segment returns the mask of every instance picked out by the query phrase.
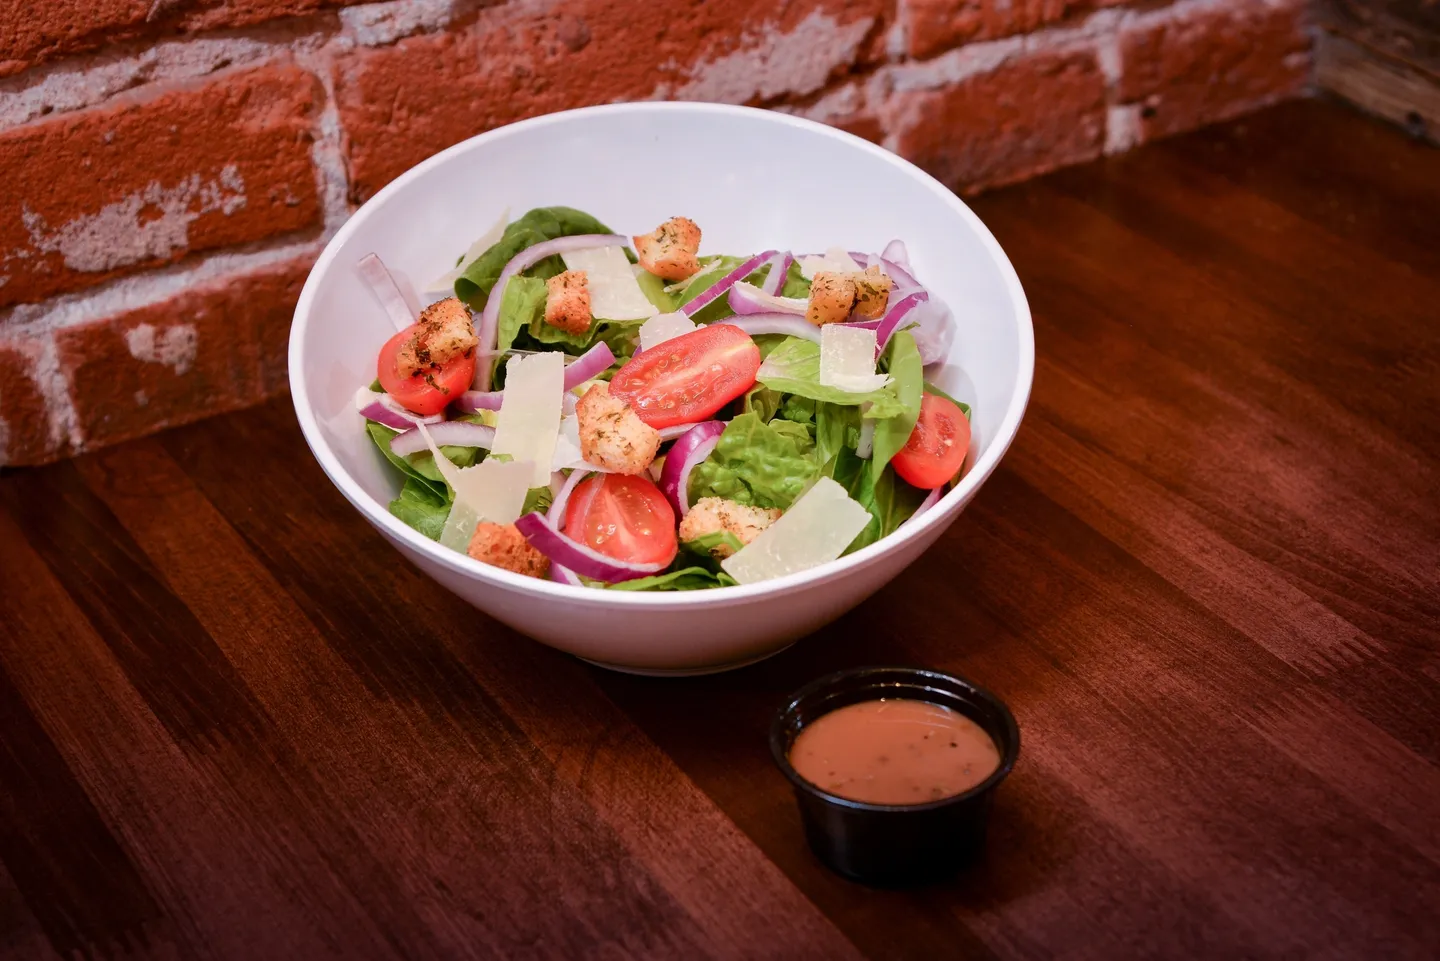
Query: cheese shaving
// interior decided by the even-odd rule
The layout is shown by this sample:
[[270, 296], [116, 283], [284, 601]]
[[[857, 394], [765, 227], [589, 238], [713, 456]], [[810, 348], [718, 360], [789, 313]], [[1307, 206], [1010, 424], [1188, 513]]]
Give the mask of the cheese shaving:
[[610, 246], [566, 252], [561, 255], [568, 270], [585, 270], [591, 301], [591, 313], [595, 318], [609, 320], [635, 320], [654, 316], [659, 310], [645, 295], [621, 246]]
[[781, 577], [818, 566], [838, 558], [871, 520], [871, 513], [849, 496], [843, 487], [831, 478], [822, 477], [775, 522], [759, 534], [746, 546], [721, 562], [722, 568], [743, 585]]
[[441, 544], [462, 553], [466, 552], [476, 527], [482, 521], [500, 524], [511, 524], [520, 516], [533, 474], [532, 464], [521, 461], [500, 462], [489, 458], [476, 465], [465, 468], [457, 468], [435, 444], [424, 424], [418, 426], [432, 454], [435, 464], [454, 493], [454, 500], [440, 539]]
[[545, 486], [548, 482], [559, 434], [564, 388], [564, 355], [558, 352], [544, 352], [509, 359], [506, 366], [506, 377], [502, 405], [498, 414], [492, 454], [508, 455], [515, 461], [527, 461], [532, 472], [532, 487]]

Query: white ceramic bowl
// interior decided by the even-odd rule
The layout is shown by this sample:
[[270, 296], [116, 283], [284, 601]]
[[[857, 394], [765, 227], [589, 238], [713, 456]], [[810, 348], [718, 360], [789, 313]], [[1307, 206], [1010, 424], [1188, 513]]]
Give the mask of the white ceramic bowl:
[[[868, 142], [829, 127], [774, 112], [712, 104], [644, 103], [585, 108], [524, 121], [474, 137], [421, 163], [384, 188], [342, 227], [321, 254], [301, 293], [291, 332], [289, 370], [294, 406], [307, 442], [327, 475], [364, 517], [425, 573], [484, 612], [533, 638], [604, 666], [642, 673], [701, 673], [737, 667], [770, 655], [845, 613], [899, 574], [946, 530], [992, 472], [1018, 430], [1033, 378], [1034, 352], [1031, 317], [1017, 276], [995, 239], [963, 202], [915, 166]], [[367, 437], [352, 402], [356, 390], [374, 379], [376, 352], [393, 328], [357, 274], [356, 261], [372, 251], [419, 287], [441, 273], [508, 207], [512, 219], [535, 206], [566, 205], [588, 211], [621, 234], [640, 233], [679, 213], [703, 227], [702, 252], [744, 253], [762, 249], [821, 250], [834, 246], [874, 252], [896, 236], [906, 241], [916, 275], [949, 303], [959, 325], [953, 348], [935, 382], [973, 407], [973, 459], [962, 481], [929, 513], [878, 543], [817, 569], [756, 585], [696, 592], [636, 593], [574, 588], [510, 573], [440, 547], [387, 513], [400, 482]]]

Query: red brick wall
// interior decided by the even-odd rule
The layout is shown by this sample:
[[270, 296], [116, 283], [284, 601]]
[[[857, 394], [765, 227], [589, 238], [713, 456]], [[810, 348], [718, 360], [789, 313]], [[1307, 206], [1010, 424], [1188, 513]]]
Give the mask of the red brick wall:
[[251, 403], [283, 390], [288, 317], [310, 261], [353, 208], [413, 163], [470, 135], [526, 116], [593, 103], [669, 97], [759, 104], [839, 125], [911, 158], [960, 191], [978, 191], [1244, 112], [1304, 90], [1310, 69], [1303, 0], [791, 0], [681, 0], [667, 5], [625, 0], [73, 0], [0, 0], [0, 456], [0, 465], [41, 462]]

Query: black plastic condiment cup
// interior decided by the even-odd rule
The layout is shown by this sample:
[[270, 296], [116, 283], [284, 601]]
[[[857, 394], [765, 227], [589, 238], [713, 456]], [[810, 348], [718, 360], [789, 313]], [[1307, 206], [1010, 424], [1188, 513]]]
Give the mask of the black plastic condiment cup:
[[[1014, 766], [1020, 749], [1019, 729], [1011, 712], [995, 695], [962, 678], [932, 671], [899, 667], [871, 667], [840, 671], [805, 686], [787, 700], [772, 725], [770, 740], [774, 760], [794, 786], [807, 839], [813, 851], [828, 867], [854, 880], [873, 885], [896, 886], [940, 880], [972, 862], [983, 846], [995, 791]], [[1000, 766], [990, 777], [966, 792], [933, 801], [910, 805], [884, 805], [851, 800], [829, 793], [800, 776], [788, 759], [791, 748], [801, 729], [822, 715], [858, 702], [901, 698], [925, 701], [953, 709], [977, 723], [994, 741], [1000, 753]]]

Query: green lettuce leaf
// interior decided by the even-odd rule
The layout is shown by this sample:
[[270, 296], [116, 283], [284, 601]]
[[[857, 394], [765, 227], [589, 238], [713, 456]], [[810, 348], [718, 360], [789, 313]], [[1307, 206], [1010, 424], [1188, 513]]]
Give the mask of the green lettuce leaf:
[[689, 489], [691, 503], [705, 496], [715, 496], [758, 507], [787, 509], [819, 473], [820, 466], [814, 455], [814, 443], [804, 426], [778, 420], [767, 424], [754, 412], [740, 414], [728, 425], [710, 456], [692, 470]]
[[448, 493], [441, 494], [424, 481], [408, 475], [399, 496], [388, 505], [391, 513], [406, 524], [432, 540], [438, 540], [444, 528], [450, 509], [450, 497]]
[[534, 512], [542, 512], [547, 511], [553, 502], [554, 495], [548, 486], [529, 489], [522, 506], [522, 515]]
[[893, 468], [882, 468], [877, 477], [871, 470], [872, 462], [860, 459], [851, 448], [844, 448], [827, 464], [826, 472], [846, 489], [847, 493], [870, 512], [872, 519], [849, 546], [845, 553], [856, 551], [892, 533], [916, 511], [929, 492], [913, 487], [897, 477]]
[[747, 413], [754, 412], [764, 423], [769, 421], [778, 413], [784, 395], [759, 385], [749, 390], [744, 396], [741, 409]]
[[829, 403], [856, 406], [869, 403], [868, 416], [880, 419], [898, 416], [906, 412], [906, 405], [900, 400], [894, 383], [878, 390], [863, 392], [851, 392], [821, 385], [819, 381], [820, 359], [820, 345], [812, 341], [790, 336], [767, 356], [757, 376], [758, 382], [771, 389]]
[[544, 312], [547, 296], [547, 287], [544, 280], [523, 276], [516, 276], [507, 283], [501, 302], [497, 328], [497, 351], [502, 352], [511, 349], [517, 337], [534, 322], [543, 323]]
[[[559, 206], [533, 209], [507, 226], [500, 240], [472, 263], [454, 285], [456, 296], [476, 309], [483, 308], [485, 301], [503, 269], [514, 256], [534, 244], [564, 236], [587, 234], [611, 234], [610, 229], [587, 213], [571, 208]], [[544, 259], [525, 272], [530, 276], [545, 279], [564, 271], [563, 261], [557, 256]]]
[[820, 402], [815, 404], [816, 442], [816, 457], [821, 464], [829, 464], [843, 449], [854, 451], [858, 445], [860, 428], [860, 412], [857, 407]]
[[646, 271], [641, 270], [636, 273], [637, 282], [642, 292], [651, 303], [662, 312], [667, 313], [678, 309], [677, 298], [665, 290], [666, 282], [662, 279]]
[[899, 331], [891, 337], [881, 361], [881, 366], [891, 375], [891, 387], [903, 409], [899, 415], [876, 421], [873, 440], [873, 451], [870, 463], [872, 477], [877, 483], [881, 473], [890, 461], [906, 444], [918, 420], [924, 387], [923, 364], [913, 337], [908, 331]]
[[971, 416], [971, 407], [967, 404], [958, 400], [938, 387], [926, 381], [923, 387], [924, 393], [935, 395], [947, 400], [959, 407], [969, 420]]
[[738, 585], [735, 580], [723, 571], [713, 572], [702, 567], [689, 567], [675, 571], [603, 586], [611, 590], [638, 591], [680, 591], [704, 589]]

